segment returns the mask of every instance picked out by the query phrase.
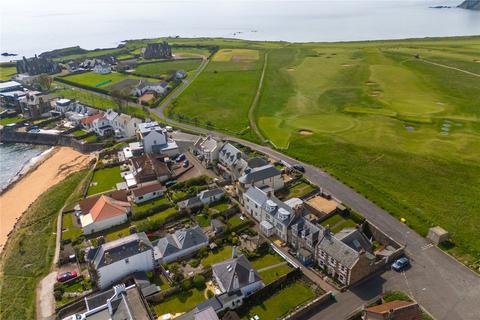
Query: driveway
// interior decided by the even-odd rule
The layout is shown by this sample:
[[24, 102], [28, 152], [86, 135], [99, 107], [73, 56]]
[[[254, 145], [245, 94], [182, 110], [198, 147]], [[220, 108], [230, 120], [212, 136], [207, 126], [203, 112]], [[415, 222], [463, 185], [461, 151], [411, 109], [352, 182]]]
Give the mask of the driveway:
[[55, 271], [49, 274], [44, 278], [40, 282], [37, 288], [36, 300], [37, 310], [37, 319], [51, 319], [55, 312], [55, 300], [53, 295], [54, 285], [56, 282], [57, 272]]

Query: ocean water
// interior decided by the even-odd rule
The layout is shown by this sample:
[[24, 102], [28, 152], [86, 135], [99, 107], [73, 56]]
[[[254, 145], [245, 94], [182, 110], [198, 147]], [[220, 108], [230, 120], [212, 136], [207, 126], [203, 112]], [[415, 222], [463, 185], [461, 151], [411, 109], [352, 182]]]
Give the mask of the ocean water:
[[35, 162], [36, 158], [50, 148], [45, 146], [22, 144], [10, 144], [0, 143], [0, 191], [4, 189], [22, 170], [26, 166]]
[[[428, 6], [443, 5], [456, 6], [463, 0], [351, 0], [309, 1], [281, 0], [277, 1], [255, 0], [237, 1], [225, 0], [70, 0], [6, 0], [0, 7], [0, 50], [28, 56], [48, 50], [70, 46], [79, 45], [87, 49], [111, 47], [117, 46], [122, 40], [166, 36], [198, 37], [202, 36], [238, 38], [256, 40], [282, 40], [295, 42], [316, 41], [343, 41], [467, 35], [480, 35], [480, 12], [455, 8], [449, 9], [433, 9]], [[7, 62], [11, 57], [0, 57]]]

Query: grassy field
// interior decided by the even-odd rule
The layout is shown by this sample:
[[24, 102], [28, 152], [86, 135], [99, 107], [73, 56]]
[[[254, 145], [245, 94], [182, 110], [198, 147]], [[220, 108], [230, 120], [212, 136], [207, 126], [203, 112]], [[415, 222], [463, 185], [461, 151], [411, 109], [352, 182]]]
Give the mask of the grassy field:
[[81, 228], [74, 225], [74, 221], [75, 217], [73, 213], [63, 214], [62, 227], [62, 240], [69, 239], [73, 240], [74, 239], [83, 234], [82, 230]]
[[13, 117], [9, 117], [1, 119], [0, 120], [0, 125], [5, 125], [13, 123], [15, 123], [22, 120], [24, 118], [17, 116]]
[[87, 172], [83, 171], [68, 177], [63, 181], [51, 188], [37, 199], [28, 209], [21, 219], [20, 228], [14, 232], [8, 245], [5, 250], [1, 263], [0, 292], [0, 318], [5, 320], [10, 319], [35, 319], [35, 290], [39, 280], [49, 272], [55, 248], [55, 236], [51, 235], [56, 231], [56, 219], [59, 211], [68, 199], [78, 195], [77, 188]]
[[166, 204], [170, 204], [169, 200], [166, 196], [162, 196], [162, 197], [151, 200], [138, 204], [133, 204], [132, 208], [133, 216], [138, 215], [140, 215], [147, 211], [159, 206]]
[[127, 75], [122, 73], [113, 72], [108, 74], [99, 74], [91, 71], [86, 73], [75, 74], [63, 77], [63, 79], [71, 81], [80, 84], [91, 87], [95, 87], [107, 90], [112, 86], [124, 80], [130, 79], [137, 80], [148, 80], [148, 79], [131, 75]]
[[[236, 55], [221, 50], [205, 70], [178, 99], [173, 111], [177, 118], [196, 119], [199, 126], [211, 121], [217, 129], [256, 141], [252, 135], [242, 135], [248, 127], [247, 110], [252, 97], [255, 93], [263, 51], [268, 50], [269, 54], [263, 89], [254, 115], [261, 133], [275, 146], [291, 156], [323, 168], [397, 217], [403, 217], [412, 228], [424, 236], [430, 226], [439, 225], [449, 231], [454, 244], [447, 249], [462, 261], [477, 269], [480, 265], [480, 237], [476, 236], [476, 226], [480, 224], [480, 201], [480, 84], [479, 77], [444, 67], [448, 66], [480, 74], [480, 37], [340, 43], [281, 44], [275, 42], [264, 47], [259, 43], [238, 41], [239, 50], [254, 48], [260, 52], [254, 75], [247, 80], [241, 77], [252, 71], [214, 72], [219, 62], [230, 67], [239, 63], [227, 58]], [[218, 44], [231, 50], [237, 42], [220, 40]], [[224, 77], [223, 83], [214, 81], [219, 77]]]
[[274, 320], [280, 318], [296, 307], [305, 303], [313, 299], [315, 296], [314, 292], [300, 282], [295, 282], [264, 301], [260, 304], [250, 309], [246, 315], [241, 318], [247, 320], [256, 315], [258, 315], [261, 320]]
[[183, 120], [195, 123], [202, 126], [210, 126], [240, 135], [244, 134], [249, 130], [248, 111], [258, 86], [263, 59], [263, 55], [256, 51], [251, 55], [252, 59], [235, 59], [227, 60], [226, 53], [219, 51], [203, 72], [185, 91], [174, 103], [174, 107], [169, 110], [170, 114], [181, 114]]
[[[55, 82], [54, 84], [56, 88], [52, 93], [52, 95], [78, 101], [82, 103], [95, 108], [104, 110], [111, 109], [118, 110], [118, 106], [114, 103], [112, 99], [95, 93], [73, 87], [59, 82]], [[149, 115], [143, 109], [136, 107], [128, 106], [122, 111], [132, 116], [141, 118], [145, 118]]]
[[169, 74], [173, 73], [179, 70], [183, 70], [189, 72], [197, 69], [201, 62], [201, 59], [189, 59], [187, 60], [167, 61], [163, 62], [151, 63], [141, 65], [135, 68], [135, 73], [148, 76], [165, 76]]
[[122, 182], [123, 178], [120, 175], [120, 166], [115, 167], [107, 168], [100, 169], [94, 172], [94, 173], [91, 185], [88, 190], [87, 195], [92, 195], [110, 190], [115, 189], [117, 183]]
[[181, 292], [170, 297], [166, 299], [160, 303], [154, 306], [155, 313], [159, 316], [161, 316], [168, 313], [172, 314], [181, 313], [189, 311], [199, 304], [207, 299], [205, 296], [204, 290], [200, 290], [195, 288], [185, 292]]
[[16, 67], [0, 67], [0, 81], [6, 81], [10, 80], [12, 76], [16, 74]]

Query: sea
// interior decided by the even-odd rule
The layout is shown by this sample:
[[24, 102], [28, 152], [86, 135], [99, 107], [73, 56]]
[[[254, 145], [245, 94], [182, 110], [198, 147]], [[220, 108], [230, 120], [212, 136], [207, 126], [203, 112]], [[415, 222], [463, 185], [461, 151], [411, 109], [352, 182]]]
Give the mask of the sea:
[[[369, 40], [449, 36], [480, 35], [480, 12], [456, 8], [446, 9], [434, 9], [429, 7], [438, 5], [455, 7], [464, 0], [333, 0], [326, 1], [272, 0], [134, 0], [5, 0], [0, 7], [0, 42], [1, 52], [17, 53], [17, 57], [34, 55], [52, 49], [78, 45], [86, 49], [116, 47], [122, 40], [168, 36], [193, 37], [223, 37], [256, 40], [283, 40], [292, 42]], [[1, 57], [1, 61], [10, 61], [12, 57]]]
[[[0, 51], [19, 54], [16, 58], [27, 57], [52, 49], [79, 45], [86, 49], [115, 47], [124, 40], [169, 36], [192, 37], [221, 37], [254, 40], [280, 40], [294, 42], [374, 40], [450, 36], [480, 35], [480, 12], [454, 8], [433, 10], [432, 6], [456, 6], [463, 0], [346, 0], [312, 1], [279, 0], [275, 1], [259, 0], [236, 1], [188, 0], [5, 0], [0, 7]], [[0, 189], [5, 188], [23, 168], [48, 148], [18, 144], [0, 144]], [[11, 61], [13, 57], [0, 57], [0, 61]]]
[[0, 143], [0, 192], [6, 188], [11, 183], [19, 177], [23, 173], [27, 172], [29, 167], [35, 164], [42, 156], [42, 155], [50, 150], [50, 147], [46, 146], [22, 144], [4, 143]]

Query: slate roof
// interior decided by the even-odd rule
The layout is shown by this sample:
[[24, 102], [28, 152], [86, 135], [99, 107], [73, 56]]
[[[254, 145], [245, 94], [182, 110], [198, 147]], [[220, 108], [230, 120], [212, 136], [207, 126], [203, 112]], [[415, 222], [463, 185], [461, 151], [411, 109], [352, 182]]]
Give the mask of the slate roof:
[[355, 264], [359, 258], [360, 254], [355, 250], [351, 248], [338, 239], [332, 234], [330, 234], [328, 230], [324, 230], [323, 234], [320, 239], [318, 243], [318, 248], [325, 252], [329, 256], [330, 256], [344, 266], [348, 268], [352, 268]]
[[294, 222], [296, 216], [292, 208], [274, 196], [272, 196], [262, 205], [262, 209], [270, 215], [274, 216], [275, 220], [287, 226]]
[[255, 182], [270, 178], [272, 177], [281, 175], [281, 171], [280, 171], [272, 165], [268, 164], [263, 166], [253, 168], [249, 168], [245, 170], [244, 175], [239, 178], [239, 182], [243, 183], [244, 184], [251, 184]]
[[218, 147], [220, 143], [210, 136], [206, 136], [208, 137], [199, 137], [195, 143], [194, 146], [195, 148], [203, 151], [204, 152], [212, 152]]
[[203, 206], [203, 204], [197, 196], [190, 198], [182, 201], [178, 203], [179, 207], [180, 208], [182, 209], [187, 208], [192, 208], [196, 207]]
[[372, 245], [366, 236], [356, 228], [347, 228], [335, 234], [335, 237], [353, 249], [357, 251], [363, 250], [367, 252], [372, 252]]
[[[212, 265], [212, 271], [216, 279], [222, 283], [223, 288], [225, 288], [226, 292], [230, 292], [238, 290], [252, 283], [253, 282], [249, 282], [250, 270], [253, 270], [254, 274], [254, 281], [255, 282], [262, 281], [258, 273], [253, 267], [246, 257], [243, 254], [235, 258], [232, 258], [216, 264]], [[234, 280], [236, 276], [238, 278], [239, 288], [234, 288]]]
[[270, 163], [265, 159], [261, 157], [252, 157], [247, 163], [249, 168], [254, 168], [264, 166]]
[[188, 249], [202, 243], [208, 243], [208, 237], [204, 233], [201, 227], [196, 226], [194, 227], [175, 231], [174, 234], [170, 234], [158, 240], [156, 246], [161, 257], [163, 258], [180, 251]]
[[219, 188], [215, 188], [213, 189], [209, 189], [201, 191], [197, 196], [201, 199], [207, 198], [214, 197], [218, 195], [223, 195], [224, 193], [223, 189]]
[[161, 184], [156, 182], [156, 183], [151, 184], [139, 187], [132, 190], [133, 194], [135, 197], [139, 197], [152, 192], [157, 191], [162, 191], [166, 188], [161, 185]]
[[143, 155], [138, 157], [134, 157], [130, 159], [131, 163], [135, 169], [136, 172], [135, 177], [137, 177], [141, 180], [146, 179], [154, 175], [156, 178], [164, 176], [171, 176], [171, 172], [167, 165], [163, 162], [158, 159], [154, 156], [150, 154], [146, 154], [148, 155]]
[[[93, 263], [96, 269], [100, 268], [104, 266], [144, 252], [153, 249], [153, 247], [150, 241], [144, 232], [137, 233], [112, 241], [106, 243], [96, 248], [90, 250], [87, 254], [87, 259]], [[91, 253], [89, 252], [95, 250]]]
[[229, 143], [226, 143], [222, 148], [219, 153], [219, 158], [220, 162], [228, 168], [236, 179], [238, 177], [243, 173], [243, 171], [248, 165], [247, 161], [244, 160], [244, 154], [238, 149]]
[[253, 187], [248, 188], [248, 190], [243, 194], [252, 200], [256, 203], [261, 206], [265, 203], [268, 198], [267, 194], [260, 189], [255, 186], [251, 186]]

